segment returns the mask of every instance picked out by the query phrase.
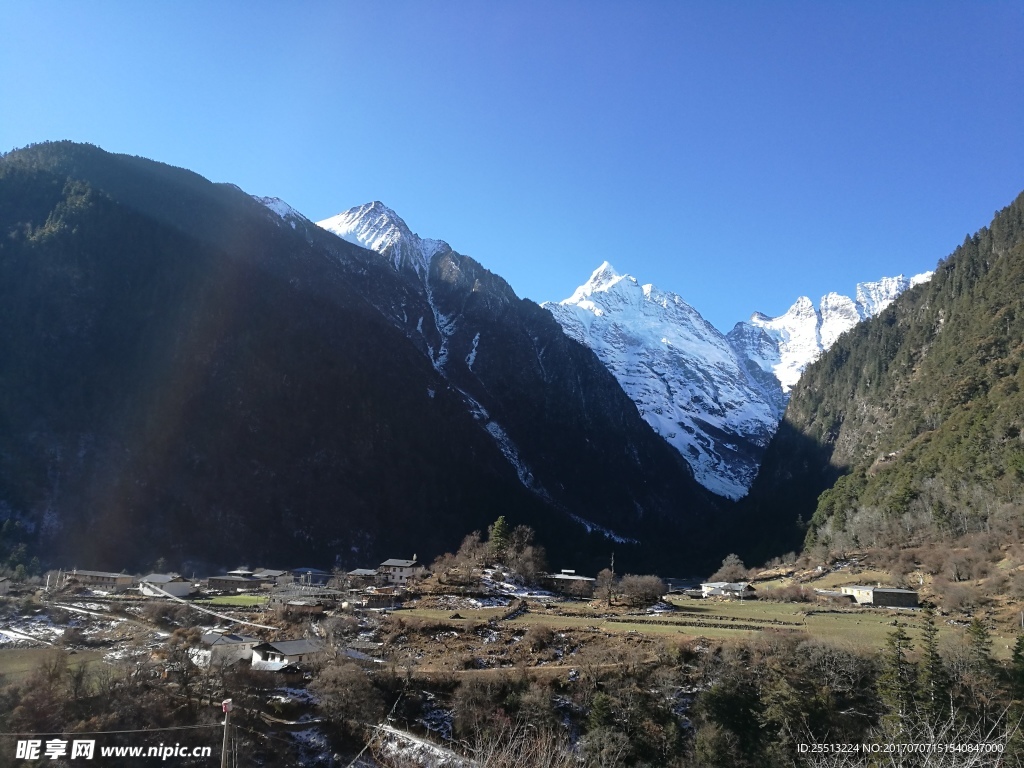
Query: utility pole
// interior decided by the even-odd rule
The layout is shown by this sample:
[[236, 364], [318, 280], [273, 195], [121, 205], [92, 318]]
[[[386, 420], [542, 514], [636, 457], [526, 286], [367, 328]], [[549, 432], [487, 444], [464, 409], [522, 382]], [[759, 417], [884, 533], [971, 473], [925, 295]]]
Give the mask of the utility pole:
[[228, 746], [229, 722], [230, 712], [232, 708], [232, 699], [227, 699], [222, 702], [222, 710], [225, 716], [224, 723], [224, 730], [222, 746], [221, 764], [221, 768], [228, 768]]

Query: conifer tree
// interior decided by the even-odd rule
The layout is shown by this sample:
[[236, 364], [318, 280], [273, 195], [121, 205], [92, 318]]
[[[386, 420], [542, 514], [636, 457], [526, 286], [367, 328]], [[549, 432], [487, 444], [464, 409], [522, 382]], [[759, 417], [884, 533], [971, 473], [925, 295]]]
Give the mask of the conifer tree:
[[[1008, 721], [1011, 725], [1024, 723], [1024, 634], [1020, 634], [1017, 639], [1012, 650], [1008, 673], [1009, 693], [1012, 700], [1008, 709]], [[1024, 763], [1024, 733], [1019, 725], [1012, 732], [1006, 746], [1006, 755], [1009, 760], [1015, 760], [1019, 763]]]
[[497, 563], [504, 564], [504, 559], [508, 544], [510, 529], [504, 516], [502, 514], [488, 529], [488, 544], [493, 558]]
[[1012, 651], [1009, 673], [1010, 691], [1012, 698], [1016, 701], [1024, 703], [1024, 634], [1020, 634], [1017, 638]]
[[915, 668], [906, 656], [913, 647], [904, 626], [897, 621], [894, 629], [887, 637], [882, 660], [883, 668], [878, 680], [878, 691], [884, 707], [883, 722], [889, 729], [899, 732], [907, 725], [914, 706]]
[[967, 630], [967, 667], [963, 681], [972, 706], [976, 708], [983, 722], [987, 722], [988, 717], [999, 694], [996, 677], [995, 664], [991, 654], [992, 642], [989, 630], [981, 620], [974, 618]]
[[938, 649], [938, 628], [936, 624], [934, 610], [928, 607], [923, 610], [924, 625], [922, 631], [922, 641], [917, 690], [922, 711], [932, 725], [937, 723], [950, 711], [950, 678]]

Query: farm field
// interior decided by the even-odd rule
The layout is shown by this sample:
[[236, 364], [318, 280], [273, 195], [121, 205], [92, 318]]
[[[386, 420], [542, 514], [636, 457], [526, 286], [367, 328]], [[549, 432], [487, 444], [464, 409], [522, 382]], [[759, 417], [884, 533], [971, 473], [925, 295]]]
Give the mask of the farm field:
[[[673, 597], [670, 602], [676, 610], [650, 614], [639, 614], [616, 611], [597, 610], [587, 603], [564, 603], [550, 610], [531, 603], [528, 611], [502, 624], [511, 627], [547, 626], [556, 631], [595, 628], [612, 633], [638, 633], [651, 636], [681, 635], [719, 639], [750, 637], [764, 631], [800, 631], [817, 638], [843, 644], [868, 652], [880, 650], [897, 619], [909, 627], [912, 637], [917, 637], [922, 615], [918, 611], [864, 608], [830, 609], [807, 603], [783, 603], [753, 600], [743, 601], [716, 601]], [[451, 610], [409, 608], [397, 612], [403, 617], [415, 617], [458, 628], [499, 618], [506, 608], [459, 609], [459, 618], [453, 619]], [[998, 658], [1006, 658], [1015, 639], [993, 632], [993, 653]], [[938, 619], [941, 638], [946, 642], [956, 642], [960, 628], [946, 624], [940, 615]]]
[[225, 595], [211, 598], [199, 599], [192, 601], [199, 605], [212, 606], [237, 607], [248, 607], [261, 606], [267, 603], [268, 598], [264, 596], [248, 595]]
[[[0, 653], [0, 677], [5, 683], [20, 682], [27, 678], [37, 669], [47, 656], [55, 653], [53, 648], [1, 648]], [[85, 650], [76, 652], [68, 657], [69, 666], [74, 668], [99, 662], [103, 655], [101, 651]]]

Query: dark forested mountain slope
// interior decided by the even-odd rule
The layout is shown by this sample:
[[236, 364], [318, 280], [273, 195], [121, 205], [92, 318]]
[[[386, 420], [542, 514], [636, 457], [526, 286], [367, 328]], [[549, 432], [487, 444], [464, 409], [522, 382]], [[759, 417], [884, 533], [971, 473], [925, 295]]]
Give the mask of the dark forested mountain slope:
[[[364, 251], [360, 269], [349, 270], [351, 282], [418, 348], [458, 394], [515, 467], [524, 485], [556, 506], [618, 535], [623, 524], [637, 530], [665, 518], [691, 522], [713, 503], [713, 496], [693, 480], [688, 464], [643, 422], [635, 405], [592, 351], [566, 336], [551, 315], [532, 301], [520, 299], [503, 279], [441, 241], [425, 241], [412, 234], [398, 215], [378, 202], [341, 214], [354, 217], [349, 226], [370, 221], [374, 234], [362, 239], [376, 242], [380, 252]], [[380, 231], [390, 233], [381, 245]], [[594, 477], [604, 477], [608, 482], [594, 483]]]
[[[387, 305], [404, 306], [407, 318], [423, 299], [421, 286], [366, 251], [302, 222], [290, 222], [233, 186], [213, 184], [190, 172], [81, 145], [62, 143], [35, 146], [0, 158], [0, 491], [0, 517], [18, 523], [15, 533], [49, 563], [85, 567], [141, 567], [157, 557], [219, 565], [238, 562], [369, 564], [384, 556], [434, 555], [501, 515], [536, 526], [559, 559], [606, 556], [610, 542], [575, 522], [581, 517], [645, 542], [634, 554], [692, 556], [701, 546], [687, 533], [713, 511], [712, 503], [640, 417], [593, 354], [566, 338], [541, 309], [518, 300], [504, 283], [471, 260], [453, 253], [431, 267], [438, 272], [431, 301], [465, 318], [465, 335], [451, 336], [451, 354], [464, 360], [479, 333], [472, 371], [442, 371]], [[492, 423], [514, 443], [522, 466], [511, 460]], [[0, 558], [15, 546], [9, 524]], [[427, 318], [424, 339], [439, 332]]]
[[933, 279], [908, 291], [877, 317], [856, 326], [804, 374], [793, 393], [782, 427], [772, 443], [750, 499], [748, 513], [774, 519], [792, 536], [792, 521], [799, 515], [809, 522], [808, 542], [840, 547], [895, 544], [923, 537], [954, 535], [985, 525], [993, 515], [1017, 514], [1024, 491], [1024, 367], [1024, 193], [938, 265]]

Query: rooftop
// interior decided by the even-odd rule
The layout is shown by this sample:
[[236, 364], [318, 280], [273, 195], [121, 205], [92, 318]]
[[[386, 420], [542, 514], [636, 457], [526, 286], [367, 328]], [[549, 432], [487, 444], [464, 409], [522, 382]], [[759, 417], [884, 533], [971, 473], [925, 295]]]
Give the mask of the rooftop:
[[105, 572], [101, 571], [81, 570], [76, 569], [72, 571], [72, 576], [102, 577], [105, 578], [131, 578], [128, 574], [122, 573]]
[[302, 639], [281, 641], [264, 643], [259, 647], [265, 649], [269, 648], [283, 655], [289, 656], [320, 652], [322, 645], [316, 641], [304, 638]]

